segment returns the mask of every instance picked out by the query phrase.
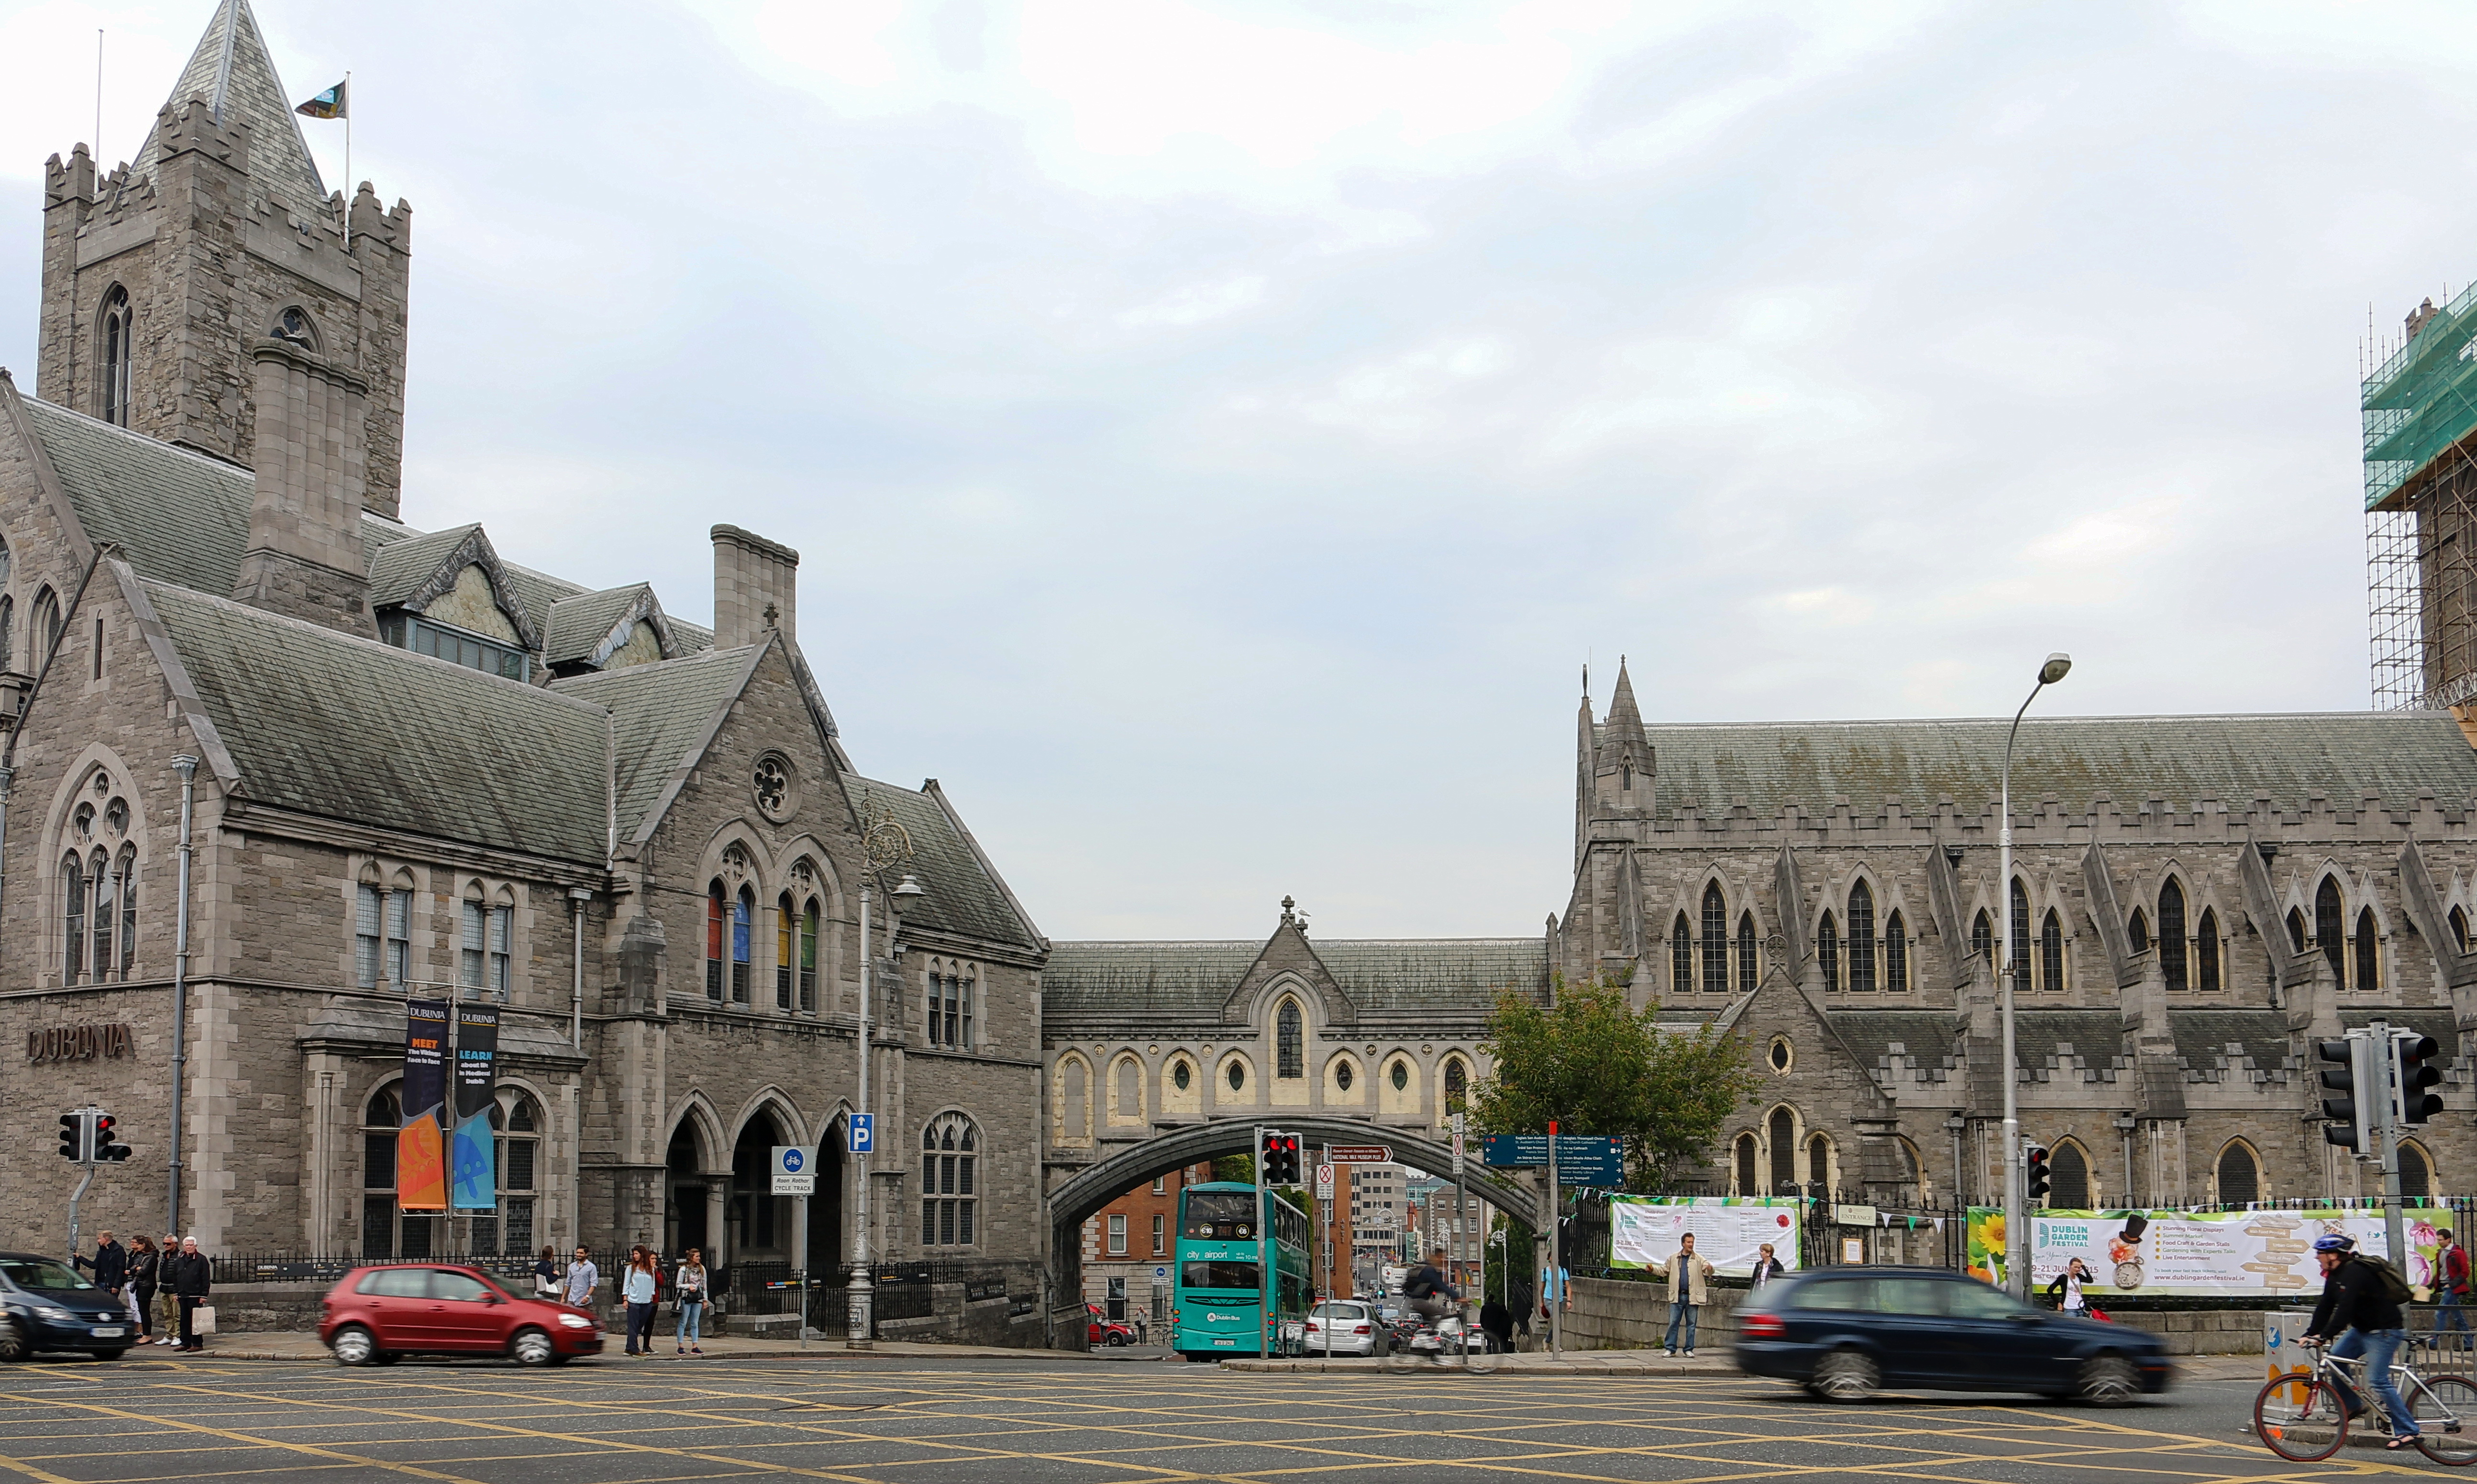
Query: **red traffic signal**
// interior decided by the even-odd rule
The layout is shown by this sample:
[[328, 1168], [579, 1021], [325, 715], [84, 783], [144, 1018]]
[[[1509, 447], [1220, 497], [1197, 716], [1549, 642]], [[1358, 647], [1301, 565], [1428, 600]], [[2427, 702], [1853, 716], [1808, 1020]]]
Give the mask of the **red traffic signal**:
[[92, 1159], [98, 1163], [114, 1163], [126, 1161], [132, 1156], [133, 1150], [127, 1144], [119, 1142], [117, 1135], [117, 1119], [107, 1113], [98, 1113], [94, 1118]]

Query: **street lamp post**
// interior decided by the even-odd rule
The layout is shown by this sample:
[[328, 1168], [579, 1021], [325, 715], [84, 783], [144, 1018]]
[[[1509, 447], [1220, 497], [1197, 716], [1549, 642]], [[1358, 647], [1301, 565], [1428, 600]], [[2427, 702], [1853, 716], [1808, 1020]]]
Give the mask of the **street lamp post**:
[[2018, 968], [2014, 957], [2016, 928], [2014, 918], [2013, 865], [2013, 816], [2010, 804], [2010, 768], [2021, 719], [2041, 689], [2064, 679], [2072, 665], [2068, 655], [2054, 653], [2041, 664], [2037, 682], [2016, 714], [2008, 736], [2001, 776], [2000, 868], [1998, 888], [2005, 905], [2000, 959], [2003, 966], [2000, 988], [2002, 1032], [2003, 1138], [2005, 1166], [2003, 1205], [2006, 1224], [2006, 1285], [2017, 1298], [2028, 1298], [2028, 1246], [2018, 1111], [2014, 990]]
[[[860, 989], [859, 1061], [856, 1112], [870, 1115], [870, 1074], [873, 1051], [871, 922], [875, 880], [880, 872], [911, 860], [913, 849], [907, 833], [888, 810], [867, 819], [864, 804], [860, 907]], [[856, 1175], [854, 1239], [855, 1274], [850, 1291], [847, 1348], [865, 1350], [873, 1348], [873, 1280], [870, 1267], [869, 1149], [854, 1153]], [[890, 892], [890, 909], [927, 895], [915, 878], [907, 873]], [[870, 1149], [874, 1148], [876, 1126], [872, 1118]]]

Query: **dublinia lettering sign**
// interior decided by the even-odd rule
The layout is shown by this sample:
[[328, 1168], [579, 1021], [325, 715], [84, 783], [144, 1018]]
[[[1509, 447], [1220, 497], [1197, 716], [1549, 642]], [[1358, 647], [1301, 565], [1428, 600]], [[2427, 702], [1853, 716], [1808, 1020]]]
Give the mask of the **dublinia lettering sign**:
[[98, 1055], [114, 1059], [135, 1053], [131, 1028], [125, 1023], [63, 1026], [28, 1031], [27, 1051], [30, 1064], [94, 1060]]

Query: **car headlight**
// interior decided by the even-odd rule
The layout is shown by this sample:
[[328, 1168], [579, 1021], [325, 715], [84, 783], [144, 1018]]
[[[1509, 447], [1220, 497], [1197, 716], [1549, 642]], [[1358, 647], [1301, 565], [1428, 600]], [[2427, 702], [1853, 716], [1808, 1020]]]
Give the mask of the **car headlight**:
[[51, 1321], [64, 1323], [72, 1322], [77, 1318], [74, 1314], [59, 1307], [37, 1305], [33, 1311], [38, 1317]]
[[593, 1321], [584, 1316], [575, 1314], [563, 1314], [558, 1318], [562, 1325], [575, 1329], [589, 1329], [593, 1327]]

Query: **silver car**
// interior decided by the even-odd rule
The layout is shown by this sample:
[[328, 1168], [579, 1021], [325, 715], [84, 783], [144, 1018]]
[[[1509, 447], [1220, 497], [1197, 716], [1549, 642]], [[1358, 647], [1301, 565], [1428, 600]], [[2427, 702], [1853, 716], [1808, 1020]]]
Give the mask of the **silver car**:
[[1314, 1356], [1325, 1355], [1329, 1331], [1332, 1354], [1376, 1357], [1386, 1354], [1389, 1348], [1387, 1330], [1369, 1303], [1353, 1300], [1331, 1300], [1317, 1304], [1306, 1320], [1305, 1353]]

